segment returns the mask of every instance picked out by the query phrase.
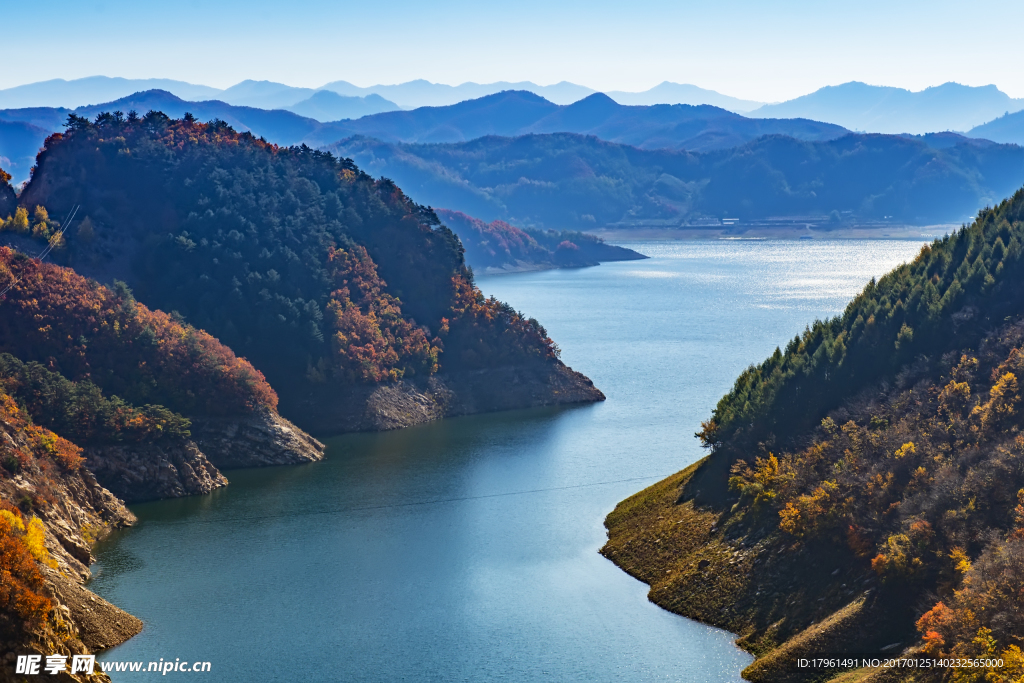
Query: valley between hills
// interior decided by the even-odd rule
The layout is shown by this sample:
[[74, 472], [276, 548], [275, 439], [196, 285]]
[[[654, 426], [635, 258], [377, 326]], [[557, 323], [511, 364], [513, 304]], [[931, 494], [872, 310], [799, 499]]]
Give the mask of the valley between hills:
[[[1020, 375], [1024, 153], [1019, 146], [955, 134], [861, 134], [819, 120], [750, 118], [711, 105], [623, 105], [600, 93], [559, 105], [530, 92], [506, 91], [444, 106], [378, 112], [326, 123], [289, 111], [185, 100], [155, 89], [96, 107], [1, 112], [5, 149], [20, 149], [0, 179], [0, 465], [1, 659], [27, 653], [76, 655], [108, 649], [139, 633], [143, 622], [85, 589], [96, 542], [137, 521], [127, 504], [211, 493], [228, 485], [231, 469], [318, 462], [329, 435], [402, 429], [468, 414], [599, 403], [607, 397], [587, 376], [569, 367], [543, 323], [480, 291], [476, 276], [643, 260], [644, 254], [609, 242], [633, 236], [751, 238], [935, 237], [914, 260], [873, 281], [836, 317], [816, 321], [764, 361], [743, 371], [697, 432], [707, 458], [620, 503], [608, 517], [604, 556], [651, 587], [650, 599], [666, 609], [731, 631], [756, 659], [742, 673], [751, 681], [941, 681], [942, 672], [802, 671], [793, 663], [816, 652], [879, 652], [1006, 663], [954, 671], [957, 680], [1017, 681], [1024, 673], [1019, 637], [1024, 475], [1021, 469]], [[338, 105], [312, 93], [305, 109]]]

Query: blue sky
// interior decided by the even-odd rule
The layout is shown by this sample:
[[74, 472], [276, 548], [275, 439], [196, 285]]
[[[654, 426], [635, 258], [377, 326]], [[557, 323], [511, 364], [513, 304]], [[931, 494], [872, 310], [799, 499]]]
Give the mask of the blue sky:
[[51, 78], [74, 78], [92, 75], [174, 78], [223, 88], [247, 77], [313, 87], [338, 79], [364, 85], [422, 79], [445, 83], [531, 80], [541, 84], [567, 80], [599, 89], [643, 90], [665, 80], [694, 84], [739, 97], [776, 102], [850, 80], [918, 89], [952, 80], [971, 85], [995, 84], [1014, 97], [1024, 97], [1024, 76], [1014, 28], [1024, 25], [1024, 3], [1001, 0], [885, 2], [874, 0], [836, 2], [724, 0], [634, 0], [630, 2], [529, 0], [495, 3], [449, 0], [442, 2], [395, 0], [387, 2], [236, 0], [180, 0], [160, 3], [143, 0], [74, 0], [4, 2], [4, 51], [7, 68], [0, 72], [0, 88]]

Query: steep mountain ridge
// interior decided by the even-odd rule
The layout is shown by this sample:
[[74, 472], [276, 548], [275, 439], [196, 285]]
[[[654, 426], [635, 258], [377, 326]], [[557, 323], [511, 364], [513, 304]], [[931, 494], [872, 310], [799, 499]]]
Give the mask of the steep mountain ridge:
[[[135, 518], [120, 501], [103, 488], [79, 461], [74, 445], [37, 426], [20, 411], [16, 403], [0, 387], [0, 452], [5, 466], [0, 481], [0, 569], [5, 577], [0, 597], [0, 658], [8, 665], [19, 655], [87, 654], [122, 642], [142, 630], [142, 622], [81, 587], [90, 576], [91, 544], [109, 534], [111, 530], [134, 524]], [[93, 676], [64, 674], [67, 681], [109, 681], [109, 677], [99, 672]], [[13, 675], [14, 667], [5, 665], [0, 671], [0, 680], [13, 682], [25, 677]], [[18, 474], [9, 473], [15, 461]]]

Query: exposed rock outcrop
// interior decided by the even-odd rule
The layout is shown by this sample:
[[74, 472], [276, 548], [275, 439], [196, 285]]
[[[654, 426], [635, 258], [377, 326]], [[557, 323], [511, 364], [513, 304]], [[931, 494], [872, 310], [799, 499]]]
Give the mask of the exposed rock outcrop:
[[194, 441], [217, 467], [227, 469], [232, 468], [298, 464], [322, 460], [325, 448], [324, 444], [315, 439], [275, 412], [264, 408], [248, 416], [232, 418], [193, 418], [191, 431]]
[[[45, 581], [45, 594], [53, 604], [44, 624], [0, 643], [0, 683], [19, 681], [14, 665], [18, 655], [86, 654], [117, 645], [141, 631], [143, 622], [89, 591], [83, 584], [90, 578], [91, 546], [114, 529], [134, 524], [135, 518], [115, 493], [130, 502], [207, 493], [228, 482], [211, 460], [226, 468], [302, 463], [323, 459], [324, 445], [268, 409], [243, 418], [193, 420], [195, 440], [162, 441], [92, 446], [84, 450], [85, 463], [76, 470], [43, 469], [35, 462], [14, 476], [0, 478], [0, 499], [20, 505], [27, 515], [39, 516], [45, 527], [45, 544], [54, 566], [40, 565]], [[26, 435], [14, 425], [0, 422], [0, 438], [12, 453], [30, 448]], [[66, 674], [50, 677], [54, 680], [77, 681], [109, 681], [104, 673], [88, 677]], [[209, 460], [197, 442], [215, 456]]]
[[451, 375], [447, 378], [449, 385], [455, 388], [454, 397], [445, 413], [449, 416], [463, 415], [533, 407], [590, 403], [606, 400], [605, 395], [584, 375], [563, 364], [538, 364], [528, 366], [508, 366]]
[[320, 433], [392, 430], [430, 422], [446, 417], [543, 406], [589, 403], [605, 400], [605, 396], [590, 379], [559, 362], [540, 362], [529, 365], [499, 367], [469, 372], [440, 374], [425, 380], [410, 380], [378, 385], [323, 386], [299, 401], [281, 406], [291, 415], [302, 416], [296, 420], [303, 428]]
[[127, 503], [205, 494], [228, 483], [226, 479], [192, 440], [170, 440], [145, 443], [131, 443], [88, 447], [84, 451], [87, 467], [106, 488]]
[[271, 410], [264, 409], [248, 416], [231, 418], [193, 418], [193, 439], [90, 446], [85, 449], [86, 466], [106, 488], [127, 503], [205, 494], [228, 484], [228, 480], [218, 469], [306, 463], [322, 459], [325, 446]]
[[[13, 477], [0, 478], [0, 499], [18, 504], [27, 514], [40, 518], [45, 530], [45, 545], [54, 566], [42, 565], [47, 597], [51, 600], [52, 606], [45, 623], [14, 638], [0, 638], [0, 683], [19, 681], [25, 677], [14, 675], [17, 655], [87, 654], [92, 650], [116, 645], [139, 632], [142, 627], [141, 621], [94, 595], [81, 585], [90, 577], [91, 544], [117, 529], [134, 523], [135, 518], [115, 496], [101, 486], [90, 472], [82, 466], [75, 471], [44, 470], [33, 461]], [[0, 437], [8, 447], [23, 451], [31, 448], [25, 434], [13, 425], [0, 421]], [[65, 675], [48, 677], [53, 680], [76, 681], [110, 681], [106, 674], [98, 673], [90, 677]], [[1, 623], [4, 632], [12, 633], [10, 624]]]
[[51, 577], [54, 597], [61, 605], [65, 620], [77, 628], [79, 638], [88, 649], [92, 651], [110, 648], [127, 640], [141, 631], [143, 627], [142, 621], [93, 593], [78, 583], [63, 576], [57, 575]]

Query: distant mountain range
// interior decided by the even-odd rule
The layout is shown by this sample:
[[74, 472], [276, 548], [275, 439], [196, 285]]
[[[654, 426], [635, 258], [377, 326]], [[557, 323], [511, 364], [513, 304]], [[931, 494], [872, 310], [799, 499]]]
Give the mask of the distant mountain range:
[[[250, 106], [268, 109], [289, 109], [322, 121], [335, 120], [351, 116], [322, 118], [294, 109], [318, 92], [326, 91], [349, 97], [379, 97], [387, 100], [392, 109], [410, 109], [425, 106], [444, 106], [508, 90], [526, 90], [557, 104], [570, 104], [598, 91], [591, 88], [566, 82], [543, 86], [530, 82], [497, 82], [488, 84], [466, 83], [456, 86], [434, 83], [422, 79], [394, 85], [357, 86], [341, 79], [317, 88], [299, 88], [269, 81], [246, 80], [224, 90], [170, 79], [130, 79], [95, 76], [71, 81], [57, 79], [0, 90], [0, 108], [56, 107], [73, 108], [119, 99], [138, 92], [155, 89], [164, 90], [188, 101], [216, 99], [236, 106]], [[644, 92], [615, 91], [607, 93], [621, 104], [643, 105], [658, 104], [709, 104], [740, 113], [757, 109], [762, 103], [739, 99], [691, 85], [664, 82]]]
[[487, 135], [514, 136], [537, 133], [569, 132], [595, 136], [602, 139], [649, 149], [661, 148], [703, 150], [729, 148], [767, 134], [781, 134], [804, 140], [825, 140], [837, 138], [849, 132], [838, 126], [801, 119], [750, 119], [711, 105], [669, 105], [627, 106], [618, 104], [607, 95], [595, 93], [570, 105], [558, 105], [528, 91], [506, 91], [444, 107], [424, 107], [409, 111], [388, 112], [331, 124], [330, 132], [336, 136], [332, 142], [342, 137], [361, 135], [391, 142], [443, 143], [466, 141]]
[[29, 175], [29, 170], [34, 163], [35, 157], [46, 137], [52, 130], [48, 128], [43, 128], [24, 121], [8, 121], [0, 118], [0, 167], [12, 175], [16, 184], [27, 179]]
[[322, 122], [338, 121], [344, 119], [355, 119], [365, 116], [400, 109], [396, 104], [376, 94], [371, 94], [364, 96], [345, 96], [329, 90], [322, 90], [313, 93], [310, 97], [283, 109]]
[[970, 87], [951, 82], [917, 92], [899, 88], [874, 86], [858, 82], [851, 82], [840, 85], [825, 87], [807, 95], [781, 103], [765, 105], [748, 114], [754, 117], [789, 118], [799, 117], [831, 122], [856, 131], [897, 134], [904, 133], [917, 134], [942, 131], [968, 131], [1003, 114], [1024, 109], [1024, 99], [1013, 99], [994, 86]]
[[429, 106], [435, 107], [451, 105], [508, 90], [518, 90], [531, 92], [557, 104], [570, 104], [596, 92], [590, 88], [563, 81], [554, 85], [542, 86], [528, 81], [518, 82], [507, 82], [503, 81], [487, 84], [480, 84], [469, 82], [456, 86], [434, 83], [420, 79], [397, 85], [377, 85], [366, 87], [359, 87], [345, 81], [337, 81], [326, 84], [323, 88], [335, 91], [341, 94], [364, 96], [376, 94], [394, 101], [408, 109]]
[[[803, 119], [747, 118], [712, 105], [623, 105], [598, 92], [569, 105], [559, 105], [528, 91], [507, 91], [451, 105], [385, 112], [325, 123], [292, 111], [233, 105], [219, 100], [187, 101], [163, 90], [150, 90], [105, 103], [71, 109], [43, 107], [0, 110], [0, 165], [12, 173], [15, 183], [26, 180], [45, 136], [60, 129], [70, 113], [91, 118], [104, 111], [161, 111], [175, 118], [189, 112], [202, 121], [218, 119], [280, 145], [305, 144], [354, 158], [366, 171], [394, 179], [418, 201], [465, 212], [488, 221], [501, 220], [527, 227], [579, 230], [605, 225], [681, 226], [712, 223], [728, 216], [749, 220], [798, 215], [814, 216], [814, 221], [891, 220], [914, 223], [960, 221], [1024, 183], [1024, 149], [947, 133], [893, 136], [852, 134], [840, 126]], [[388, 106], [382, 97], [317, 91], [290, 107], [301, 111], [333, 111], [359, 96], [359, 107]], [[249, 84], [240, 97], [269, 97], [274, 93], [266, 84]], [[1012, 115], [995, 122], [1011, 133], [1020, 117]]]
[[[0, 154], [10, 159], [7, 167], [18, 183], [27, 178], [36, 153], [47, 133], [60, 130], [69, 113], [90, 118], [103, 111], [161, 111], [175, 118], [189, 112], [203, 121], [218, 119], [280, 145], [307, 144], [316, 147], [361, 134], [391, 142], [458, 142], [486, 135], [514, 136], [530, 133], [568, 132], [599, 136], [603, 139], [649, 148], [725, 149], [767, 134], [782, 134], [805, 140], [830, 140], [848, 132], [841, 127], [804, 120], [749, 119], [717, 107], [681, 105], [622, 106], [599, 92], [570, 105], [558, 105], [527, 91], [508, 91], [448, 106], [379, 113], [357, 119], [324, 122], [290, 111], [231, 105], [217, 99], [191, 103], [163, 90], [149, 90], [106, 103], [70, 109], [42, 107], [0, 110], [0, 121], [17, 122], [30, 126], [11, 130], [12, 142], [0, 143]], [[292, 108], [300, 111], [327, 110], [346, 96], [319, 92]], [[379, 106], [372, 95], [362, 97], [360, 107]]]
[[607, 91], [606, 94], [617, 102], [624, 105], [685, 104], [694, 105], [707, 104], [725, 109], [735, 113], [746, 114], [762, 106], [761, 102], [740, 99], [696, 86], [665, 81], [649, 90], [641, 92]]
[[[499, 82], [488, 84], [467, 83], [457, 86], [430, 83], [424, 79], [397, 85], [378, 85], [362, 88], [343, 81], [328, 83], [324, 88], [351, 95], [362, 95], [379, 94], [402, 104], [403, 108], [413, 108], [421, 106], [442, 106], [482, 97], [507, 90], [518, 90], [531, 92], [557, 104], [571, 104], [600, 91], [564, 81], [550, 86], [541, 86], [531, 82]], [[749, 112], [761, 106], [760, 102], [739, 99], [692, 85], [674, 83], [666, 81], [648, 90], [640, 92], [606, 91], [607, 95], [620, 104], [629, 105], [688, 104], [692, 105], [709, 104], [737, 113]]]
[[[510, 90], [531, 92], [559, 105], [571, 104], [598, 92], [592, 88], [564, 81], [544, 86], [529, 82], [465, 83], [455, 86], [418, 80], [392, 85], [357, 86], [344, 80], [333, 81], [318, 88], [304, 88], [268, 81], [245, 80], [224, 90], [167, 79], [128, 79], [97, 76], [69, 81], [57, 79], [0, 90], [0, 108], [58, 107], [71, 109], [119, 99], [138, 92], [159, 88], [187, 101], [216, 100], [232, 105], [271, 109], [283, 109], [324, 122], [395, 110], [446, 106]], [[993, 85], [973, 87], [949, 83], [916, 92], [900, 88], [869, 85], [857, 82], [825, 87], [807, 95], [779, 103], [769, 104], [736, 98], [696, 86], [666, 81], [643, 92], [605, 91], [610, 98], [623, 105], [687, 104], [710, 105], [755, 118], [803, 118], [830, 123], [861, 132], [919, 134], [944, 131], [969, 131], [1005, 114], [1024, 110], [1024, 99], [1013, 99]], [[329, 93], [362, 100], [335, 99]]]
[[1024, 111], [1019, 111], [1012, 113], [1008, 113], [987, 123], [971, 129], [968, 134], [973, 137], [982, 137], [999, 143], [1024, 145]]
[[186, 100], [198, 100], [215, 98], [222, 93], [220, 89], [168, 79], [131, 79], [94, 76], [75, 80], [53, 79], [0, 90], [0, 109], [46, 107], [75, 109], [82, 106], [115, 100], [137, 92], [156, 89], [168, 91]]
[[704, 153], [664, 150], [644, 150], [569, 133], [485, 138], [457, 144], [400, 144], [359, 137], [326, 148], [353, 160], [368, 173], [390, 177], [419, 202], [456, 209], [488, 221], [501, 220], [519, 226], [553, 229], [591, 229], [604, 226], [695, 227], [718, 226], [723, 218], [740, 219], [740, 223], [778, 218], [779, 225], [809, 223], [827, 226], [866, 221], [919, 224], [961, 222], [1024, 184], [1024, 149], [949, 134], [923, 137], [849, 134], [835, 140], [811, 142], [780, 136], [764, 137], [735, 148]]

